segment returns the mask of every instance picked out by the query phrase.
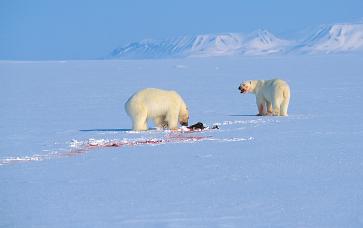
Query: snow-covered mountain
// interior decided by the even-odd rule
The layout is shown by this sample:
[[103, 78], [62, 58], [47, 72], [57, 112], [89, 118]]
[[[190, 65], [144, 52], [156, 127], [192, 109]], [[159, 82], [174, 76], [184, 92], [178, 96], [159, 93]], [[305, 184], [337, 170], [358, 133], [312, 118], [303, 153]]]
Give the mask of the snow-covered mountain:
[[185, 36], [162, 40], [145, 40], [128, 44], [124, 47], [118, 48], [112, 51], [111, 56], [113, 58], [155, 58], [178, 57], [202, 57], [217, 56], [240, 55], [256, 55], [278, 53], [284, 50], [292, 42], [278, 38], [271, 33], [265, 30], [259, 30], [251, 34], [247, 35], [240, 33], [210, 34], [191, 36]]
[[265, 30], [257, 30], [259, 31], [253, 33], [249, 35], [245, 42], [245, 43], [241, 49], [240, 48], [239, 54], [246, 55], [267, 55], [281, 53], [285, 53], [287, 49], [288, 48], [295, 42], [293, 41], [287, 40], [279, 38], [275, 36], [271, 33]]
[[302, 38], [297, 40], [280, 38], [265, 30], [259, 30], [249, 34], [235, 33], [209, 34], [190, 36], [183, 36], [161, 40], [155, 40], [149, 39], [131, 43], [125, 46], [113, 50], [110, 56], [111, 58], [134, 59], [165, 58], [188, 57], [202, 57], [219, 56], [242, 55], [252, 56], [261, 55], [301, 54], [334, 53], [358, 51], [363, 51], [363, 23], [351, 23], [349, 24], [338, 24], [321, 26], [319, 29], [311, 34], [307, 34]]
[[353, 24], [340, 24], [321, 26], [318, 31], [300, 43], [300, 51], [310, 53], [334, 53], [356, 51], [363, 51], [363, 23], [357, 23]]

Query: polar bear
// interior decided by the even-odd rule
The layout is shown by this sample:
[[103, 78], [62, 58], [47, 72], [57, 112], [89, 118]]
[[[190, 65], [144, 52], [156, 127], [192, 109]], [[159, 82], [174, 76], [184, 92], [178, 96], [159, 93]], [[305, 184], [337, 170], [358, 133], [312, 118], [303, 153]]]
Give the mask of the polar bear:
[[125, 105], [125, 110], [132, 120], [133, 130], [138, 131], [143, 131], [148, 129], [147, 120], [151, 119], [155, 123], [156, 127], [161, 128], [167, 128], [175, 131], [178, 127], [178, 122], [184, 126], [188, 126], [189, 112], [187, 107], [184, 101], [180, 95], [175, 91], [170, 91], [153, 88], [147, 88], [137, 92], [129, 98]]
[[258, 109], [258, 116], [266, 115], [283, 116], [287, 116], [288, 107], [290, 98], [290, 90], [289, 86], [285, 81], [278, 79], [273, 79], [271, 80], [251, 80], [245, 81], [239, 85], [239, 89], [241, 93], [248, 93], [250, 92], [256, 94], [256, 102]]

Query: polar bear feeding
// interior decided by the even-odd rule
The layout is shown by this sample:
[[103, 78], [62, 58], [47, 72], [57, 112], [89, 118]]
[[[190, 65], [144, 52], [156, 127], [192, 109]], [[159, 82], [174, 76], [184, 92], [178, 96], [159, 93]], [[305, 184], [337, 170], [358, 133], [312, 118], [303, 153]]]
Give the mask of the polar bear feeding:
[[153, 88], [147, 88], [137, 92], [129, 98], [125, 105], [125, 109], [128, 114], [132, 120], [133, 130], [138, 131], [143, 131], [148, 129], [147, 121], [150, 119], [154, 121], [155, 126], [159, 128], [167, 128], [173, 130], [178, 129], [178, 122], [184, 126], [188, 126], [189, 113], [186, 105], [183, 99], [177, 92], [164, 90]]
[[245, 81], [239, 85], [239, 89], [241, 93], [248, 93], [250, 92], [256, 94], [256, 102], [258, 109], [258, 115], [268, 115], [283, 116], [287, 116], [288, 107], [290, 98], [290, 89], [288, 85], [285, 81], [278, 79], [273, 79], [271, 80], [251, 80]]

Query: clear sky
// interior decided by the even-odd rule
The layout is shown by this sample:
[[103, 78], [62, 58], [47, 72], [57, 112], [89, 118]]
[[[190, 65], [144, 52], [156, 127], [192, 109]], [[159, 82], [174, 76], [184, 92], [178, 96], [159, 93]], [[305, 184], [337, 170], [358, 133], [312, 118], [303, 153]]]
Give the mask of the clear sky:
[[0, 59], [34, 60], [47, 59], [81, 59], [98, 58], [106, 55], [113, 49], [133, 41], [137, 41], [146, 38], [161, 38], [189, 34], [228, 32], [249, 32], [261, 28], [266, 29], [275, 34], [281, 34], [323, 24], [357, 21], [363, 19], [363, 0], [319, 0], [302, 0], [298, 1], [288, 0], [225, 0], [221, 1], [189, 0], [90, 0], [0, 0]]

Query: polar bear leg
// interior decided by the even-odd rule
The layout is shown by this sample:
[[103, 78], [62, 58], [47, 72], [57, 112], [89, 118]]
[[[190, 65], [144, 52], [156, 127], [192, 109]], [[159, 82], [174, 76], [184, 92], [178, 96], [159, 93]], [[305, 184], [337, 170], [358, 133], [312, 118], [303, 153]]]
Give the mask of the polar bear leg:
[[148, 130], [147, 121], [147, 114], [146, 110], [143, 110], [139, 112], [133, 117], [133, 130], [136, 131], [143, 131]]
[[178, 127], [178, 112], [176, 110], [172, 110], [168, 112], [165, 118], [165, 120], [167, 124], [169, 129], [172, 130], [176, 130]]
[[289, 99], [285, 98], [282, 102], [280, 108], [280, 116], [288, 116], [287, 110], [288, 112]]
[[154, 120], [153, 120], [155, 124], [156, 127], [161, 128], [163, 129], [168, 127], [168, 124], [165, 119], [167, 117], [163, 116], [159, 116], [159, 117], [154, 118]]
[[273, 110], [272, 110], [273, 112], [271, 113], [275, 116], [281, 115], [280, 114], [280, 108], [282, 101], [282, 99], [280, 98], [274, 98], [272, 102], [272, 106]]
[[272, 103], [267, 101], [266, 102], [267, 115], [272, 115], [273, 112], [272, 107]]
[[266, 115], [265, 109], [266, 103], [266, 101], [264, 99], [260, 98], [256, 98], [256, 103], [258, 108], [258, 112], [257, 116], [262, 116]]
[[283, 91], [280, 87], [276, 87], [273, 92], [272, 95], [272, 113], [274, 116], [278, 116], [280, 115], [280, 111], [281, 105], [284, 99], [284, 96]]

